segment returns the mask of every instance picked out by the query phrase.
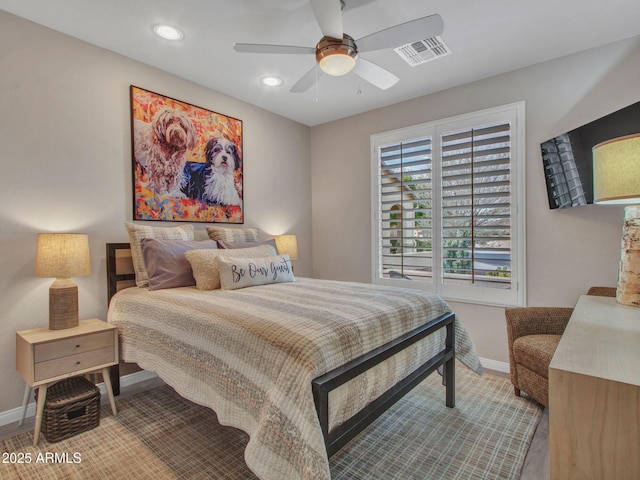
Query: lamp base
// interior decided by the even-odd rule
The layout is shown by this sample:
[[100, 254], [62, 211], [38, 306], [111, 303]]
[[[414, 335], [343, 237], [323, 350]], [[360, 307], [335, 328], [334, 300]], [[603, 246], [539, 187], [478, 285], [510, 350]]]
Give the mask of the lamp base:
[[625, 207], [620, 266], [618, 281], [617, 294], [616, 298], [618, 303], [636, 307], [640, 307], [640, 206], [633, 205]]
[[49, 330], [58, 330], [76, 327], [79, 325], [78, 305], [78, 286], [70, 279], [56, 279], [49, 289]]

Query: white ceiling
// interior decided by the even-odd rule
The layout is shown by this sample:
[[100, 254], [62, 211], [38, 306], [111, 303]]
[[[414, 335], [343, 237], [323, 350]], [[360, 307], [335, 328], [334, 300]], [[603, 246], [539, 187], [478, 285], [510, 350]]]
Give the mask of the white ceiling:
[[[451, 55], [411, 68], [392, 50], [368, 53], [366, 58], [393, 72], [401, 81], [386, 91], [379, 90], [352, 73], [342, 77], [323, 76], [307, 93], [289, 93], [289, 88], [315, 64], [314, 55], [239, 54], [232, 49], [235, 42], [314, 46], [322, 36], [308, 0], [1, 0], [1, 9], [150, 65], [307, 125], [312, 126], [438, 91], [640, 34], [640, 0], [348, 0], [343, 19], [345, 32], [357, 39], [377, 31], [417, 18], [437, 13], [443, 18], [445, 26], [442, 38], [452, 51]], [[181, 42], [173, 44], [152, 34], [152, 25], [167, 22], [182, 29], [185, 36]], [[277, 88], [264, 87], [258, 82], [264, 75], [276, 75], [284, 78], [285, 84]], [[175, 92], [160, 92], [178, 96]]]

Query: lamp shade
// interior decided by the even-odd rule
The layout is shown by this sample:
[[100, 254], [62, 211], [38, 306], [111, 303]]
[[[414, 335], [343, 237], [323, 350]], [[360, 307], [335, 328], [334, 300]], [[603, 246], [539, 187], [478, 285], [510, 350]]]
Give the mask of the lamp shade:
[[279, 254], [283, 254], [287, 253], [292, 261], [298, 259], [298, 254], [297, 239], [296, 235], [280, 235], [274, 237], [275, 239], [277, 249]]
[[608, 140], [593, 147], [593, 169], [594, 191], [594, 203], [609, 204], [627, 204], [640, 203], [640, 133]]
[[90, 274], [90, 261], [88, 239], [87, 234], [51, 233], [38, 234], [36, 257], [35, 275], [39, 277], [52, 277], [56, 279], [49, 288], [49, 329], [56, 330], [77, 327], [79, 323], [78, 306], [78, 290], [77, 286], [70, 277]]
[[[609, 204], [635, 204], [640, 203], [640, 133], [613, 139], [599, 144], [593, 147], [594, 203]], [[640, 208], [636, 205], [627, 205], [625, 209], [622, 240], [622, 244], [616, 296], [618, 303], [636, 307], [640, 307]]]
[[88, 238], [87, 234], [55, 233], [44, 233], [38, 234], [36, 255], [35, 276], [40, 277], [65, 278], [90, 274], [90, 260]]

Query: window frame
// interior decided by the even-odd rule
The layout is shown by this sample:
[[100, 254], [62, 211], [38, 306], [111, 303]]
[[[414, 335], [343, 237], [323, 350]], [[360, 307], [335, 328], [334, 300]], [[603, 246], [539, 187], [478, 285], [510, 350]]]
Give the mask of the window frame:
[[[521, 101], [496, 107], [371, 135], [371, 172], [372, 244], [371, 267], [372, 283], [377, 284], [400, 286], [432, 291], [446, 300], [451, 301], [507, 307], [512, 306], [524, 306], [526, 302], [526, 248], [525, 187], [525, 102]], [[511, 199], [511, 289], [501, 289], [470, 285], [447, 284], [443, 282], [441, 217], [442, 211], [441, 135], [456, 129], [481, 127], [494, 122], [509, 122], [511, 126], [510, 133], [511, 156], [510, 171]], [[422, 137], [431, 137], [432, 145], [432, 239], [433, 271], [432, 281], [414, 281], [401, 278], [383, 278], [380, 273], [382, 269], [381, 260], [382, 247], [380, 234], [382, 226], [381, 205], [381, 187], [380, 148], [396, 143], [408, 142]]]

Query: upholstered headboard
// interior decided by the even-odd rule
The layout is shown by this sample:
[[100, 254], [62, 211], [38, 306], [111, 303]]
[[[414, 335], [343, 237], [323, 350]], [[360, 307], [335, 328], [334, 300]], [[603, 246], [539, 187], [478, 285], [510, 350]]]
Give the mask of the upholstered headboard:
[[123, 289], [135, 286], [135, 276], [129, 243], [107, 243], [107, 264], [108, 286], [108, 302], [119, 291]]

